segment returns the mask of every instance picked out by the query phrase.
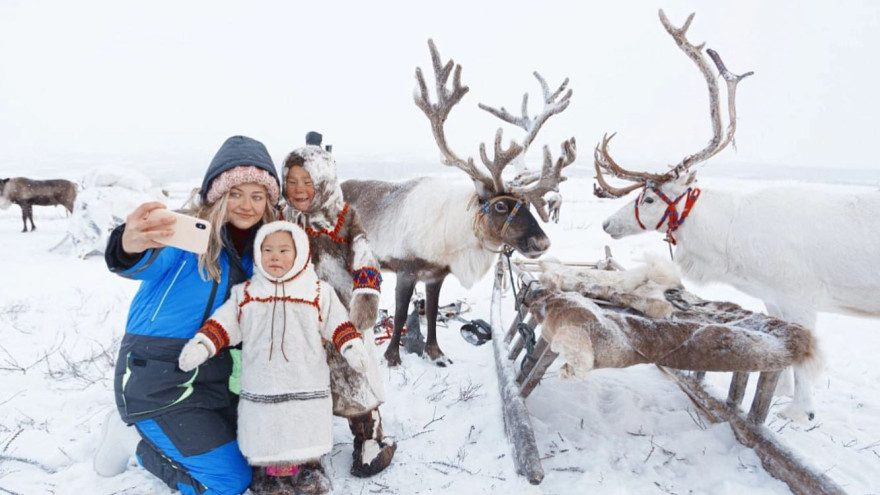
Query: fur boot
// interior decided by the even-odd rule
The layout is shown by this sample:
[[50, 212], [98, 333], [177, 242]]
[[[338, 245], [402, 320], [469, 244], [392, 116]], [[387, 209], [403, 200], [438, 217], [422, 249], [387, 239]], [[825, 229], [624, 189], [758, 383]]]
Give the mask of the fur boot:
[[301, 464], [298, 473], [294, 478], [294, 485], [297, 494], [319, 495], [327, 493], [331, 490], [332, 486], [320, 462], [315, 461]]
[[386, 443], [383, 438], [380, 412], [376, 409], [369, 413], [349, 419], [349, 424], [354, 437], [353, 461], [351, 470], [351, 474], [357, 477], [369, 477], [382, 471], [390, 464], [397, 447], [396, 443]]
[[266, 469], [262, 467], [254, 467], [253, 472], [252, 481], [250, 487], [251, 492], [255, 495], [300, 495], [296, 490], [296, 476], [271, 476], [266, 473]]

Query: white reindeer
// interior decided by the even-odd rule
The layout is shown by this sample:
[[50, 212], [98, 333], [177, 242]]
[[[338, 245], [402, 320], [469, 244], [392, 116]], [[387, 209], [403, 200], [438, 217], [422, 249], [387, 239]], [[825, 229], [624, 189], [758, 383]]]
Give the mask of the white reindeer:
[[[617, 165], [607, 152], [609, 137], [604, 138], [594, 155], [599, 186], [594, 189], [599, 197], [619, 197], [641, 188], [634, 205], [630, 203], [604, 221], [603, 229], [615, 239], [653, 229], [665, 233], [668, 241], [677, 246], [674, 257], [685, 277], [702, 282], [724, 282], [763, 301], [771, 315], [800, 324], [814, 331], [817, 310], [880, 317], [880, 226], [877, 221], [880, 204], [880, 193], [844, 194], [793, 188], [776, 188], [741, 194], [697, 188], [690, 167], [718, 153], [732, 141], [736, 127], [735, 96], [736, 84], [743, 76], [731, 75], [713, 50], [707, 50], [727, 84], [729, 123], [723, 137], [716, 77], [702, 53], [702, 45], [695, 47], [686, 40], [686, 32], [693, 17], [692, 13], [680, 29], [672, 26], [661, 10], [661, 22], [679, 46], [697, 65], [708, 83], [713, 137], [703, 150], [685, 158], [671, 170], [662, 174], [630, 172]], [[795, 419], [813, 419], [812, 377], [818, 366], [818, 355], [794, 367], [795, 385], [794, 401], [782, 414]], [[611, 187], [603, 178], [602, 171], [636, 183], [624, 188]]]
[[[403, 182], [349, 180], [342, 184], [345, 200], [357, 210], [372, 247], [383, 269], [396, 272], [394, 331], [384, 355], [389, 366], [400, 365], [399, 346], [400, 336], [413, 290], [419, 280], [426, 284], [426, 315], [428, 326], [425, 351], [430, 359], [441, 367], [452, 362], [441, 351], [436, 339], [436, 320], [440, 289], [445, 277], [451, 272], [468, 289], [488, 271], [498, 253], [508, 246], [529, 258], [537, 258], [549, 248], [550, 242], [528, 208], [533, 205], [545, 223], [549, 218], [545, 195], [558, 190], [562, 168], [572, 163], [576, 155], [574, 138], [563, 143], [562, 156], [554, 162], [548, 147], [544, 146], [544, 162], [540, 173], [524, 173], [511, 182], [504, 182], [502, 171], [509, 164], [523, 155], [545, 121], [568, 106], [572, 92], [565, 91], [568, 79], [552, 95], [545, 81], [535, 72], [544, 92], [544, 110], [532, 119], [527, 114], [527, 94], [523, 101], [521, 117], [515, 117], [502, 108], [498, 110], [480, 104], [481, 108], [525, 130], [526, 134], [522, 144], [511, 142], [507, 150], [502, 147], [502, 129], [496, 132], [493, 160], [488, 158], [484, 144], [480, 145], [480, 156], [490, 175], [475, 167], [473, 157], [461, 158], [449, 148], [443, 127], [450, 110], [469, 90], [461, 84], [461, 66], [450, 61], [443, 66], [434, 43], [428, 40], [435, 74], [437, 103], [431, 103], [421, 69], [415, 69], [419, 90], [414, 96], [416, 104], [427, 116], [446, 165], [464, 170], [473, 183], [458, 182], [440, 178], [418, 178]], [[449, 75], [453, 75], [452, 88], [447, 87]], [[550, 204], [551, 215], [559, 205]]]

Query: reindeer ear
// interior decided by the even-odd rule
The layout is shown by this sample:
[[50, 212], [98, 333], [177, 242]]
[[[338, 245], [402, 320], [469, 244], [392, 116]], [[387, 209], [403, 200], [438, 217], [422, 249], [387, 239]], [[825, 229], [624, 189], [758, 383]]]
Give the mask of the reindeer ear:
[[686, 185], [690, 186], [694, 181], [695, 183], [696, 175], [696, 171], [694, 171], [687, 174], [687, 179], [686, 177], [685, 185]]
[[489, 187], [482, 180], [473, 179], [474, 184], [478, 198], [484, 201], [489, 199], [496, 195], [495, 191]]

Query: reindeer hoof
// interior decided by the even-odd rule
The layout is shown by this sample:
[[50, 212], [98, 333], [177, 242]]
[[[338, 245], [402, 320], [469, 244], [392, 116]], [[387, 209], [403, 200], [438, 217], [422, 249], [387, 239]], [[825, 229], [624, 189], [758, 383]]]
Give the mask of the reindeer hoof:
[[799, 423], [803, 423], [809, 421], [813, 421], [815, 417], [814, 411], [808, 411], [796, 406], [795, 404], [791, 404], [778, 413], [778, 416]]
[[434, 364], [439, 367], [445, 367], [452, 364], [452, 360], [447, 357], [437, 345], [427, 345], [425, 349], [425, 354], [430, 360]]
[[454, 363], [453, 362], [453, 361], [444, 355], [438, 358], [430, 360], [437, 366], [440, 367], [446, 367]]
[[384, 356], [386, 363], [389, 368], [392, 367], [400, 366], [402, 362], [400, 357], [399, 352], [392, 352], [390, 347], [384, 354]]

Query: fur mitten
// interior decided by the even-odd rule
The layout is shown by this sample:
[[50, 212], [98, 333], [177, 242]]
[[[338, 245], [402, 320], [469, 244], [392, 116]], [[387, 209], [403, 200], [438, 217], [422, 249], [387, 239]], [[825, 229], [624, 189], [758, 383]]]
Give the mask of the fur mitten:
[[341, 355], [345, 358], [349, 365], [357, 372], [362, 374], [366, 372], [368, 367], [368, 358], [364, 344], [364, 342], [359, 338], [355, 338], [345, 343], [340, 350]]
[[350, 320], [355, 326], [360, 331], [373, 328], [376, 323], [378, 315], [379, 297], [378, 293], [368, 292], [360, 292], [353, 295], [350, 306]]
[[185, 372], [191, 371], [206, 361], [216, 353], [216, 351], [210, 339], [201, 333], [197, 333], [183, 348], [179, 357], [178, 364], [180, 369]]

